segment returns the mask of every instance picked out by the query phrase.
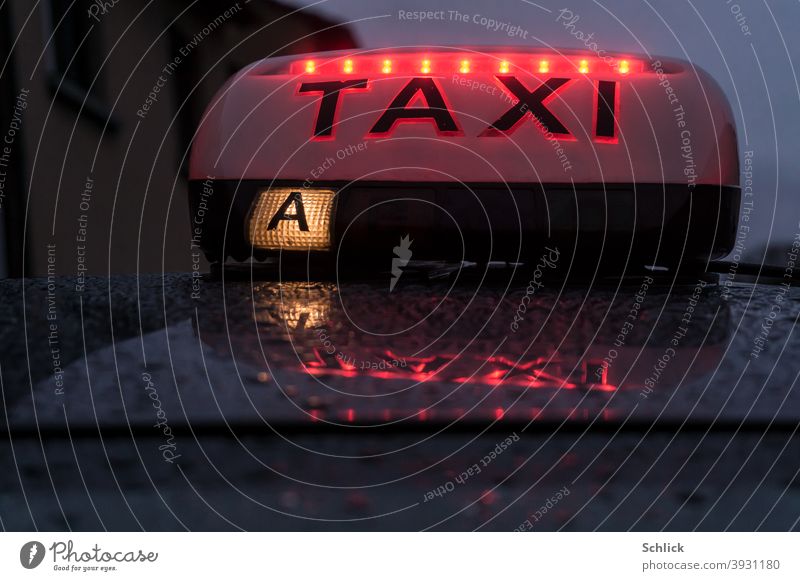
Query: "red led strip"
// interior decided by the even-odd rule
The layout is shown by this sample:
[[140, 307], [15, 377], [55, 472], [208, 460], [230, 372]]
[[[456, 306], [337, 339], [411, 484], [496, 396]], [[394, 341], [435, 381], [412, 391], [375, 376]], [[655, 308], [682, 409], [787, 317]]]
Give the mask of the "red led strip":
[[646, 71], [642, 61], [623, 57], [619, 58], [581, 56], [543, 55], [539, 54], [496, 56], [452, 53], [444, 55], [417, 54], [348, 56], [330, 60], [321, 60], [312, 58], [296, 61], [289, 66], [289, 73], [299, 75], [362, 75], [366, 74], [403, 76], [407, 75], [480, 74], [512, 74], [523, 72], [534, 74], [614, 74], [622, 77], [633, 74], [640, 74]]

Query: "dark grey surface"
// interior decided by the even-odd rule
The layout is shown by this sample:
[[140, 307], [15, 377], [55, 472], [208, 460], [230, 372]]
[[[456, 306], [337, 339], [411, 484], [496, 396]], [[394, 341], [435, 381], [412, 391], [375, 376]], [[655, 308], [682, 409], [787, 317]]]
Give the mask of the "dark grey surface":
[[[781, 287], [734, 285], [729, 297], [715, 284], [705, 288], [694, 305], [695, 283], [650, 285], [634, 318], [627, 319], [641, 286], [636, 280], [622, 286], [564, 287], [554, 282], [535, 292], [515, 332], [511, 325], [528, 282], [497, 275], [488, 280], [421, 282], [409, 276], [390, 294], [387, 280], [342, 283], [194, 281], [190, 275], [90, 278], [81, 294], [68, 277], [54, 280], [55, 318], [48, 320], [48, 280], [0, 282], [2, 350], [2, 444], [0, 448], [0, 517], [6, 529], [231, 529], [514, 529], [529, 519], [535, 529], [787, 529], [798, 528], [800, 448], [795, 432], [800, 416], [798, 340], [792, 330], [800, 310], [794, 288], [776, 302]], [[455, 480], [512, 433], [521, 437], [462, 484]], [[753, 357], [754, 340], [771, 311], [776, 313], [763, 352]], [[378, 370], [358, 370], [361, 361], [375, 362], [403, 357], [407, 365]], [[64, 393], [58, 393], [53, 374], [54, 345], [64, 368]], [[605, 385], [598, 385], [592, 369], [615, 352]], [[564, 486], [570, 491], [534, 523], [532, 515]], [[177, 460], [164, 462], [165, 426], [172, 432]], [[670, 355], [651, 393], [645, 387], [657, 361]], [[453, 489], [426, 501], [425, 494], [451, 482]], [[156, 428], [155, 392], [166, 423]], [[622, 345], [617, 338], [626, 319], [632, 322]], [[48, 343], [49, 324], [57, 325], [57, 343]], [[337, 357], [357, 362], [355, 371], [342, 367]]]

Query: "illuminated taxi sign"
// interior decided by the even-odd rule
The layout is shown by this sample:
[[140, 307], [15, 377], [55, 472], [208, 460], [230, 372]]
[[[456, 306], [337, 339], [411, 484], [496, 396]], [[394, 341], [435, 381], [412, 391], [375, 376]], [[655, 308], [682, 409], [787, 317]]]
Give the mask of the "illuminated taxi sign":
[[[300, 261], [302, 251], [321, 251], [311, 260], [327, 268], [339, 264], [352, 271], [392, 267], [393, 248], [407, 235], [414, 240], [414, 260], [536, 261], [541, 241], [570, 247], [589, 269], [601, 261], [612, 269], [656, 263], [670, 268], [721, 257], [733, 246], [740, 199], [736, 119], [719, 85], [702, 69], [681, 60], [555, 49], [500, 47], [436, 47], [324, 52], [265, 58], [246, 67], [222, 88], [203, 116], [193, 143], [189, 167], [189, 198], [192, 215], [209, 206], [199, 241], [210, 262], [268, 260], [287, 249]], [[337, 150], [359, 144], [359, 154], [345, 161]], [[630, 253], [609, 252], [608, 248], [630, 248]], [[214, 195], [205, 194], [210, 179]]]
[[335, 192], [328, 189], [284, 188], [271, 188], [260, 192], [253, 211], [250, 217], [248, 230], [250, 242], [255, 248], [270, 250], [328, 251], [332, 247], [332, 235], [331, 231]]
[[[499, 74], [494, 77], [499, 87], [513, 99], [513, 104], [480, 132], [478, 138], [512, 134], [525, 119], [531, 119], [543, 133], [570, 139], [576, 138], [548, 107], [548, 102], [569, 86], [576, 79], [569, 77], [549, 77], [530, 88], [514, 74]], [[406, 122], [430, 122], [440, 136], [460, 136], [464, 134], [440, 84], [434, 78], [423, 76], [411, 78], [388, 104], [368, 132], [367, 137], [388, 136], [400, 124]], [[340, 80], [304, 81], [299, 84], [297, 91], [298, 96], [312, 95], [320, 99], [312, 130], [312, 140], [334, 138], [334, 129], [344, 95], [349, 92], [369, 89], [370, 78]], [[594, 141], [616, 143], [617, 134], [619, 99], [618, 81], [614, 80], [597, 80], [594, 85]], [[421, 96], [425, 106], [410, 106]]]

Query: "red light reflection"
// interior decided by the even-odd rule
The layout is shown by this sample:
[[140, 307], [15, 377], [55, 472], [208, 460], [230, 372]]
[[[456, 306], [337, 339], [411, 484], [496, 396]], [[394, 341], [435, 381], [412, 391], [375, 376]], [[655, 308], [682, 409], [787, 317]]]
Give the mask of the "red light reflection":
[[303, 363], [304, 371], [315, 376], [355, 377], [361, 375], [384, 380], [402, 380], [421, 383], [429, 380], [466, 384], [486, 385], [491, 387], [518, 386], [533, 388], [591, 389], [609, 392], [616, 390], [616, 386], [607, 382], [607, 369], [594, 375], [589, 369], [601, 369], [598, 364], [576, 365], [576, 362], [545, 357], [540, 357], [516, 362], [506, 357], [498, 356], [483, 359], [477, 356], [449, 354], [424, 357], [403, 357], [390, 350], [383, 350], [379, 357], [388, 360], [403, 360], [408, 364], [404, 367], [390, 366], [384, 369], [360, 368], [357, 362], [313, 349], [314, 359]]

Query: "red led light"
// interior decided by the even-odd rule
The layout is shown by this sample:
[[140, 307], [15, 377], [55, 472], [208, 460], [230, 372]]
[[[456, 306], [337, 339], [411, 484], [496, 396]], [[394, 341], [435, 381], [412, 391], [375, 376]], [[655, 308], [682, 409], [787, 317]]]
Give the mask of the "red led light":
[[289, 72], [295, 74], [338, 75], [344, 74], [348, 75], [393, 74], [403, 76], [418, 74], [427, 75], [455, 71], [464, 74], [520, 75], [526, 72], [543, 75], [551, 74], [567, 76], [574, 73], [600, 75], [612, 74], [617, 76], [646, 73], [641, 61], [633, 59], [602, 59], [591, 57], [552, 55], [544, 53], [520, 53], [499, 55], [471, 53], [445, 52], [433, 54], [404, 53], [397, 55], [375, 55], [345, 56], [329, 60], [309, 59], [297, 61], [289, 65]]

